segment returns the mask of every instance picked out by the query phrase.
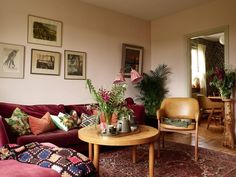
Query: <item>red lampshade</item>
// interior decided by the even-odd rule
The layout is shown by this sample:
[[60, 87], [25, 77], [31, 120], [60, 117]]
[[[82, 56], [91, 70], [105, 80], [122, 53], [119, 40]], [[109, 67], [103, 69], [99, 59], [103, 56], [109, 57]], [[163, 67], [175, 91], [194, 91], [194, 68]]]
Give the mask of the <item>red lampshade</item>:
[[135, 70], [133, 69], [131, 69], [131, 74], [130, 72], [131, 76], [131, 81], [134, 85], [135, 84], [139, 82], [143, 79], [141, 75]]
[[125, 82], [125, 80], [124, 76], [122, 72], [118, 73], [114, 81], [113, 80], [113, 84], [116, 84]]

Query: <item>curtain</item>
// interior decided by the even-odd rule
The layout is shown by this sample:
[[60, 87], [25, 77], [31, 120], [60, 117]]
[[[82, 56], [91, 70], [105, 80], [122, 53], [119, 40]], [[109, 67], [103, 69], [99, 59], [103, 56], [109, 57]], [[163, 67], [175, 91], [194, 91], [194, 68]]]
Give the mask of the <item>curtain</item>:
[[206, 95], [207, 91], [206, 93], [206, 63], [205, 54], [206, 46], [201, 44], [197, 44], [197, 46], [192, 48], [191, 51], [191, 64], [192, 84], [195, 88], [196, 86], [196, 80], [198, 83], [197, 85], [200, 86], [200, 93]]
[[198, 77], [200, 81], [200, 93], [204, 95], [206, 95], [207, 91], [206, 93], [206, 63], [205, 54], [206, 46], [201, 44], [198, 44], [197, 49], [198, 66], [199, 71], [198, 72]]

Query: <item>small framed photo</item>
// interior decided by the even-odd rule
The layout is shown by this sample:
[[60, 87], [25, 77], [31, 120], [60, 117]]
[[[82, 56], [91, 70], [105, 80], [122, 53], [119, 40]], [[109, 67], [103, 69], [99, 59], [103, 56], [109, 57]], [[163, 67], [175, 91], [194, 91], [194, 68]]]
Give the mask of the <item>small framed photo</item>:
[[141, 74], [142, 72], [143, 55], [144, 49], [143, 47], [134, 45], [126, 44], [122, 44], [122, 67], [124, 74], [125, 77], [130, 77], [130, 74], [131, 68], [136, 70], [137, 72]]
[[64, 72], [65, 76], [64, 74], [65, 79], [78, 80], [82, 80], [86, 79], [86, 53], [84, 52], [75, 51], [65, 50], [64, 54], [65, 60], [65, 65], [64, 63], [65, 68]]
[[59, 52], [49, 51], [34, 49], [32, 49], [31, 52], [31, 74], [36, 74], [55, 75], [60, 75], [60, 71], [61, 55]]
[[25, 47], [22, 45], [8, 44], [4, 43], [0, 43], [0, 77], [7, 78], [16, 78], [23, 79], [24, 77], [24, 55]]
[[62, 45], [62, 22], [45, 18], [29, 15], [28, 18], [28, 43], [32, 43], [46, 45], [61, 47]]

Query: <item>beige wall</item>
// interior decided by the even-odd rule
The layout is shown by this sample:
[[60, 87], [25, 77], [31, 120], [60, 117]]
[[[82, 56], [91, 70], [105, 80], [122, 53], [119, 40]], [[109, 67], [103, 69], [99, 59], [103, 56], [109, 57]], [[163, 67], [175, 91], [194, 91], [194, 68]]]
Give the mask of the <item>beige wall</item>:
[[170, 96], [188, 96], [187, 73], [187, 44], [185, 36], [196, 32], [203, 31], [222, 26], [227, 25], [229, 26], [229, 64], [236, 68], [236, 20], [236, 0], [216, 0], [208, 4], [178, 13], [152, 21], [151, 26], [151, 68], [155, 68], [159, 64], [164, 63], [171, 67], [173, 73], [170, 79], [169, 87], [170, 89]]
[[[110, 88], [112, 82], [119, 71], [121, 66], [122, 43], [128, 43], [142, 46], [145, 48], [144, 65], [144, 71], [150, 69], [150, 23], [142, 20], [109, 11], [104, 9], [98, 8], [82, 3], [77, 0], [14, 0], [0, 0], [0, 42], [25, 45], [25, 79], [12, 79], [0, 78], [0, 101], [29, 104], [52, 103], [88, 103], [93, 101], [88, 91], [85, 87], [85, 80], [64, 80], [64, 50], [71, 50], [87, 52], [87, 77], [91, 79], [96, 87]], [[48, 18], [58, 20], [63, 22], [63, 43], [62, 47], [54, 47], [32, 44], [27, 43], [27, 18], [29, 14]], [[60, 76], [54, 76], [30, 74], [31, 52], [31, 48], [55, 51], [62, 53], [61, 72]], [[135, 90], [128, 79], [127, 82], [129, 84], [127, 96], [136, 96]]]

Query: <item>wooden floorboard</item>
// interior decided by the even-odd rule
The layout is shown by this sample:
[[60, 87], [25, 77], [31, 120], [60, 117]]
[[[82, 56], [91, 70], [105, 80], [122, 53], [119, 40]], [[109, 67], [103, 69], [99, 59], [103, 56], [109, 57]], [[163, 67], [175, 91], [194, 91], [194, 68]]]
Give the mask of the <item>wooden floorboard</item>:
[[[223, 144], [223, 133], [224, 129], [223, 125], [218, 125], [218, 122], [215, 126], [215, 124], [213, 121], [210, 125], [209, 129], [205, 128], [207, 127], [207, 123], [206, 120], [202, 120], [199, 127], [199, 147], [201, 147], [209, 149], [223, 152], [236, 155], [236, 147], [233, 149], [224, 147], [222, 144]], [[196, 135], [186, 134], [173, 133], [169, 133], [165, 135], [165, 140], [182, 143], [192, 145], [194, 145], [195, 138], [194, 136]]]

